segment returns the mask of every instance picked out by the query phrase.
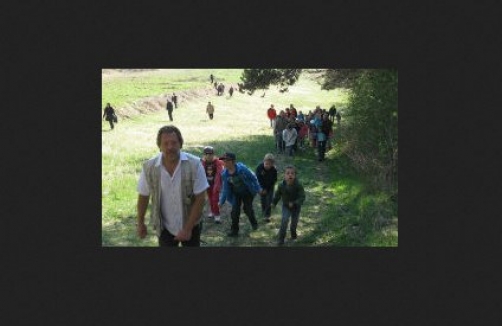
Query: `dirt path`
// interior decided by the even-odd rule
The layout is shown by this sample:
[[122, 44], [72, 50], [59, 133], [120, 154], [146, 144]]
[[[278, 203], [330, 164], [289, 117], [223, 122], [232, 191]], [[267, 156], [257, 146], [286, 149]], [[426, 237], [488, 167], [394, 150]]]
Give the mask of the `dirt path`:
[[[156, 112], [165, 110], [167, 100], [171, 98], [172, 92], [168, 92], [160, 95], [147, 97], [129, 104], [123, 107], [118, 107], [116, 110], [117, 114], [120, 118], [127, 119], [138, 115]], [[198, 89], [192, 89], [175, 92], [178, 98], [178, 105], [183, 106], [191, 102], [197, 102], [215, 94], [214, 88], [208, 85], [208, 88]]]

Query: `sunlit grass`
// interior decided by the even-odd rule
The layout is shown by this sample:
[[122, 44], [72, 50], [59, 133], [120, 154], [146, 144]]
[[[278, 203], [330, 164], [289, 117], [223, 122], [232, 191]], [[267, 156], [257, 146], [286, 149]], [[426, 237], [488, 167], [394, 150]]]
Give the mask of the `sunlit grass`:
[[[259, 90], [252, 96], [235, 91], [233, 97], [211, 95], [195, 99], [174, 110], [174, 122], [170, 122], [165, 110], [121, 120], [113, 131], [109, 131], [108, 122], [102, 122], [102, 246], [157, 246], [157, 241], [151, 230], [149, 236], [142, 241], [135, 236], [137, 182], [143, 161], [157, 154], [156, 135], [159, 128], [167, 124], [175, 124], [181, 131], [184, 138], [183, 150], [200, 156], [204, 145], [213, 145], [218, 155], [228, 150], [237, 154], [237, 159], [254, 170], [266, 152], [275, 152], [274, 141], [265, 110], [273, 103], [277, 109], [287, 108], [291, 102], [306, 113], [317, 105], [327, 109], [331, 104], [342, 105], [346, 100], [346, 91], [322, 91], [317, 83], [302, 77], [297, 85], [290, 87], [288, 92], [281, 93], [273, 86], [267, 91], [264, 98]], [[306, 187], [307, 200], [302, 210], [298, 229], [299, 239], [294, 242], [288, 242], [287, 246], [397, 246], [397, 216], [387, 219], [387, 215], [394, 211], [384, 197], [366, 198], [364, 185], [351, 170], [346, 158], [340, 155], [336, 148], [326, 154], [327, 160], [320, 165], [315, 159], [315, 149], [310, 148], [293, 158], [278, 157], [277, 165], [282, 179], [282, 168], [291, 162], [298, 168], [298, 177]], [[172, 89], [160, 89], [166, 83], [184, 87], [207, 84], [210, 71], [199, 69], [195, 71], [176, 69], [172, 71], [159, 71], [142, 76], [141, 87], [126, 88], [126, 79], [116, 84], [119, 77], [104, 78], [103, 89], [113, 90], [103, 94], [102, 102], [123, 103], [140, 98], [143, 94], [172, 93]], [[246, 215], [241, 215], [241, 238], [230, 239], [224, 235], [230, 226], [229, 216], [225, 216], [221, 225], [205, 221], [201, 246], [273, 246], [280, 222], [281, 212], [279, 204], [272, 216], [271, 224], [261, 224], [257, 231], [251, 231]], [[237, 82], [240, 75], [234, 70], [220, 69], [212, 72], [218, 77]], [[209, 100], [215, 105], [215, 120], [210, 120], [204, 111]], [[257, 218], [261, 222], [261, 212], [258, 196], [253, 202]], [[384, 216], [376, 221], [373, 216]], [[111, 100], [107, 94], [114, 94]]]

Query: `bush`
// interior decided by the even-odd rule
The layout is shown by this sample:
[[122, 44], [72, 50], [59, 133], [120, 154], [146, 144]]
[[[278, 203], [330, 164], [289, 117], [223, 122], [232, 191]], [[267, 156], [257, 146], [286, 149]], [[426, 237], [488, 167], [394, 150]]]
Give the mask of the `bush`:
[[398, 81], [397, 70], [365, 70], [355, 82], [349, 100], [349, 105], [344, 116], [347, 124], [344, 131], [344, 152], [351, 160], [358, 171], [368, 178], [375, 190], [385, 190], [393, 193], [397, 192], [398, 144]]

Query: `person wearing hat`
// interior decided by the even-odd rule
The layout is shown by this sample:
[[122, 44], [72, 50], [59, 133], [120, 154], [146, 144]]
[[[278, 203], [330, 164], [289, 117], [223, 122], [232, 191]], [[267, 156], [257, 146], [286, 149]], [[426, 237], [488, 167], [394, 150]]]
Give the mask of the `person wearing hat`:
[[266, 223], [270, 222], [271, 212], [271, 205], [273, 197], [274, 188], [277, 181], [277, 170], [275, 166], [275, 158], [273, 154], [267, 153], [264, 158], [262, 162], [257, 166], [256, 171], [256, 175], [259, 183], [262, 189], [260, 193], [261, 204], [262, 214]]
[[223, 161], [214, 156], [214, 148], [210, 146], [205, 146], [203, 152], [203, 157], [201, 161], [204, 168], [209, 186], [207, 190], [208, 202], [209, 200], [208, 218], [214, 218], [214, 222], [218, 224], [221, 223], [220, 214], [220, 210], [218, 204], [222, 181], [221, 180], [221, 172], [223, 171], [224, 167]]
[[231, 216], [231, 230], [227, 235], [231, 237], [238, 237], [239, 227], [239, 220], [241, 209], [241, 205], [243, 205], [243, 209], [248, 218], [253, 230], [258, 229], [258, 223], [255, 216], [252, 203], [256, 194], [261, 192], [262, 190], [256, 176], [247, 166], [240, 162], [236, 162], [236, 157], [234, 153], [227, 152], [222, 156], [219, 159], [224, 161], [225, 168], [222, 174], [222, 189], [220, 194], [219, 203], [220, 208], [227, 200], [232, 205]]
[[156, 232], [158, 239], [159, 246], [166, 247], [191, 246], [200, 247], [200, 235], [202, 228], [202, 212], [206, 197], [206, 190], [209, 186], [199, 157], [182, 151], [183, 138], [179, 129], [171, 124], [160, 128], [157, 134], [157, 143], [160, 153], [143, 163], [142, 169], [137, 186], [138, 195], [137, 206], [137, 234], [142, 240], [147, 234], [147, 228], [145, 224], [145, 215], [151, 199], [151, 210], [150, 224]]

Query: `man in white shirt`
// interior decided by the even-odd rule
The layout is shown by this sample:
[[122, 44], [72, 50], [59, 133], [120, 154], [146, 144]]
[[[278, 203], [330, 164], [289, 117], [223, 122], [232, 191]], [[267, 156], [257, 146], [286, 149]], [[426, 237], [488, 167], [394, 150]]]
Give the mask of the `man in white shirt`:
[[162, 127], [157, 133], [157, 144], [161, 153], [145, 162], [138, 183], [137, 222], [137, 233], [140, 238], [144, 238], [147, 234], [147, 228], [145, 224], [145, 216], [150, 198], [152, 203], [150, 223], [159, 239], [159, 246], [165, 246], [176, 247], [180, 245], [185, 246], [200, 246], [201, 218], [206, 196], [206, 190], [209, 186], [204, 170], [199, 157], [182, 151], [183, 139], [181, 133], [177, 127], [171, 125]]

